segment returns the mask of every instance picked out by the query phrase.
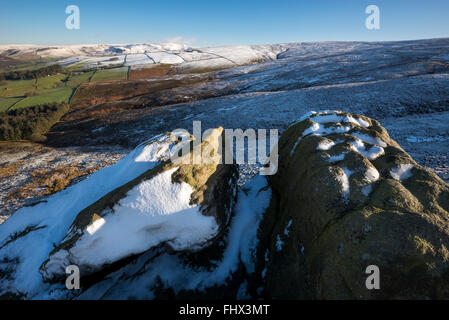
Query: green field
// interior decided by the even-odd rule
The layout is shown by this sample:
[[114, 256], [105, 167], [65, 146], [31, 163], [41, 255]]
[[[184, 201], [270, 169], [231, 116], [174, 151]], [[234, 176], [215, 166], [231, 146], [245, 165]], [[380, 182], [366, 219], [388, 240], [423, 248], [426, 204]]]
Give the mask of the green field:
[[41, 78], [37, 80], [37, 88], [36, 87], [36, 80], [25, 80], [3, 81], [0, 87], [0, 97], [14, 97], [23, 96], [27, 93], [33, 92], [37, 90], [37, 92], [47, 89], [62, 87], [66, 85], [61, 80], [67, 79], [67, 75], [63, 74], [59, 74], [57, 75]]
[[28, 97], [24, 99], [15, 105], [13, 109], [17, 109], [32, 106], [41, 104], [45, 104], [54, 102], [59, 103], [64, 102], [68, 102], [69, 99], [74, 89], [75, 88], [69, 87], [63, 87], [59, 88], [49, 89], [44, 90], [40, 90], [38, 95], [34, 96]]
[[49, 76], [47, 77], [39, 78], [37, 82], [38, 88], [38, 90], [45, 89], [55, 88], [65, 86], [64, 82], [62, 80], [66, 79], [68, 76], [65, 74], [57, 74], [55, 75]]
[[18, 80], [16, 81], [5, 81], [5, 83], [0, 85], [0, 97], [10, 97], [23, 96], [25, 93], [34, 91], [35, 89], [35, 80]]
[[12, 106], [15, 103], [21, 99], [23, 98], [19, 97], [15, 97], [7, 98], [0, 97], [0, 112], [4, 112], [8, 110], [8, 108]]
[[91, 81], [94, 82], [102, 81], [121, 80], [126, 80], [127, 78], [128, 67], [123, 67], [119, 68], [109, 69], [104, 70], [100, 70], [96, 72]]
[[83, 74], [70, 77], [66, 83], [62, 81], [69, 77], [65, 73], [38, 79], [36, 89], [35, 80], [26, 80], [8, 81], [0, 86], [0, 112], [5, 111], [13, 104], [23, 98], [28, 94], [29, 96], [15, 106], [15, 108], [20, 108], [43, 103], [58, 102], [66, 102], [75, 88], [82, 83], [87, 82], [92, 73], [93, 72]]
[[99, 70], [94, 73], [93, 71], [71, 75], [70, 71], [54, 75], [40, 78], [37, 80], [5, 80], [0, 82], [0, 112], [7, 111], [13, 104], [15, 109], [32, 106], [40, 104], [67, 102], [75, 89], [80, 85], [84, 83], [88, 83], [90, 78], [92, 82], [118, 80], [127, 80], [128, 67], [121, 67], [112, 69]]
[[93, 72], [87, 72], [82, 74], [76, 75], [74, 75], [70, 77], [67, 83], [67, 86], [75, 87], [83, 83], [87, 83], [88, 82], [90, 77], [92, 76]]
[[27, 59], [12, 59], [16, 61], [16, 64], [1, 67], [0, 70], [2, 72], [18, 71], [25, 70], [34, 70], [42, 67], [47, 65], [52, 62], [55, 62], [59, 59], [55, 58], [41, 58], [34, 56], [33, 58]]

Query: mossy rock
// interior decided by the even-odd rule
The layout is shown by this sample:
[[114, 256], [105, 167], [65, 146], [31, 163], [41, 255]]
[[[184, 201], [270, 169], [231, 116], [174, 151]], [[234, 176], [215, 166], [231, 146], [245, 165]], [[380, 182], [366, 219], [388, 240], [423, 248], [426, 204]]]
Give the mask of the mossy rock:
[[[265, 293], [268, 298], [293, 298], [310, 297], [320, 299], [449, 299], [449, 186], [431, 171], [418, 165], [388, 134], [386, 130], [375, 120], [359, 115], [353, 115], [338, 111], [328, 111], [320, 113], [312, 113], [290, 126], [282, 135], [279, 142], [279, 165], [277, 174], [269, 179], [277, 200], [276, 210], [267, 211], [258, 236], [267, 241], [261, 241], [258, 251], [259, 264], [268, 267]], [[377, 265], [380, 271], [380, 289], [367, 289], [365, 282], [368, 276], [365, 271], [369, 265]], [[261, 258], [268, 250], [270, 254], [267, 263]], [[284, 232], [290, 223], [288, 235]], [[303, 268], [295, 272], [294, 268]], [[297, 263], [304, 260], [304, 264]]]

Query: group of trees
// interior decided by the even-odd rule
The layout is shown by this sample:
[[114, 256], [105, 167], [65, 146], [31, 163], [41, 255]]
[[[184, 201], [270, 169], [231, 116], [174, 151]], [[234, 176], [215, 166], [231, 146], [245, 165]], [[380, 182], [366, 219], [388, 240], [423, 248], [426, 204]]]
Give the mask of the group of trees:
[[63, 68], [58, 64], [54, 64], [45, 67], [33, 70], [13, 71], [1, 74], [0, 75], [0, 80], [27, 80], [41, 78], [50, 75], [56, 74], [62, 72]]
[[0, 113], [0, 140], [28, 140], [39, 141], [45, 139], [44, 135], [54, 124], [60, 120], [62, 116], [68, 112], [70, 106], [66, 103], [50, 103], [52, 104], [41, 105], [18, 109]]

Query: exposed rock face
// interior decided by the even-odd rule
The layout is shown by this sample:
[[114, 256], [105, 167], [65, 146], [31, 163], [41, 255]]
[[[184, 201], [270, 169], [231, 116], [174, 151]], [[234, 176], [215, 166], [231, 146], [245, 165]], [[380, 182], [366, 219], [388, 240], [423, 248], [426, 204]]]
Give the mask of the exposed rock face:
[[[192, 137], [183, 137], [183, 141], [172, 134], [167, 134], [148, 143], [157, 145], [159, 163], [136, 178], [110, 192], [83, 210], [78, 214], [64, 239], [55, 248], [40, 269], [43, 279], [48, 282], [60, 281], [66, 277], [65, 270], [66, 266], [73, 264], [78, 266], [83, 277], [98, 272], [111, 265], [129, 257], [154, 249], [168, 248], [169, 252], [178, 251], [196, 251], [208, 245], [222, 234], [229, 222], [236, 195], [236, 182], [238, 177], [237, 166], [218, 164], [223, 153], [220, 141], [223, 129], [218, 128], [211, 131], [208, 135], [203, 137], [201, 144], [194, 144]], [[192, 162], [197, 151], [205, 153], [213, 160], [206, 163]], [[178, 158], [178, 162], [172, 162], [171, 156], [187, 147], [189, 151]]]
[[[274, 193], [271, 206], [265, 215], [260, 230], [259, 263], [266, 268], [266, 296], [275, 298], [360, 299], [434, 299], [449, 298], [449, 186], [431, 171], [418, 165], [389, 135], [377, 121], [363, 116], [334, 111], [319, 113], [312, 112], [286, 129], [279, 142], [279, 172], [269, 180]], [[377, 265], [380, 271], [380, 290], [367, 290], [365, 283], [368, 276], [365, 272], [368, 265]]]

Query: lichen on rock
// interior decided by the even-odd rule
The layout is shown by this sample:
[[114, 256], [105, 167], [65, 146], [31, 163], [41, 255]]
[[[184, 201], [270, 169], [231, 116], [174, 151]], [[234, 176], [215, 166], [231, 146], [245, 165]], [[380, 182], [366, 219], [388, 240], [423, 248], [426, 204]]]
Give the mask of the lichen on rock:
[[[359, 115], [353, 115], [339, 111], [310, 112], [292, 125], [282, 135], [279, 142], [279, 164], [278, 173], [269, 179], [276, 202], [265, 215], [259, 235], [262, 240], [259, 250], [261, 258], [269, 249], [270, 255], [266, 273], [266, 295], [277, 298], [311, 297], [321, 299], [358, 299], [381, 298], [394, 299], [449, 298], [449, 263], [447, 251], [449, 244], [449, 186], [431, 171], [418, 165], [388, 134], [386, 130], [375, 120]], [[368, 265], [376, 265], [380, 268], [381, 290], [368, 290], [365, 285], [366, 277], [365, 270]], [[289, 236], [282, 232], [290, 222]], [[276, 244], [283, 241], [282, 250], [276, 251]]]

